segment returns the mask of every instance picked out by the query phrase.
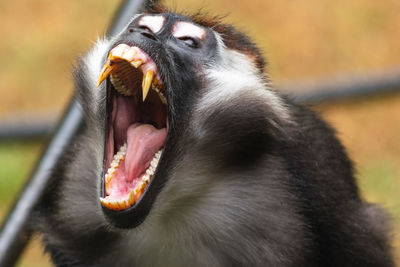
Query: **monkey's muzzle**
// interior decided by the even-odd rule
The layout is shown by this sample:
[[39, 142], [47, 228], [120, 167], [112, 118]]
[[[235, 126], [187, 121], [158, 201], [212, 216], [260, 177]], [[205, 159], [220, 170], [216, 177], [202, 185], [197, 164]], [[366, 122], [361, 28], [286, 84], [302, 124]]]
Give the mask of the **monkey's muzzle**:
[[104, 181], [105, 196], [99, 199], [103, 206], [111, 210], [124, 210], [133, 206], [140, 201], [151, 181], [157, 167], [167, 135], [168, 120], [167, 115], [167, 101], [164, 95], [162, 81], [157, 66], [148, 54], [138, 47], [125, 44], [119, 44], [110, 51], [107, 61], [99, 75], [98, 86], [107, 79], [108, 84], [107, 100], [108, 120], [106, 128], [105, 168]]

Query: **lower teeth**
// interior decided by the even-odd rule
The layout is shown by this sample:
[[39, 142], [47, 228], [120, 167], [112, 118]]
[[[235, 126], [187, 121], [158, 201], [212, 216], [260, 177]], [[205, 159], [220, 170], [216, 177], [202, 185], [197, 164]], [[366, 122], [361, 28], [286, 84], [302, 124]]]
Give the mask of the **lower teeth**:
[[141, 197], [147, 186], [150, 182], [154, 174], [160, 158], [163, 150], [159, 150], [153, 157], [148, 168], [146, 169], [145, 173], [141, 178], [134, 189], [131, 189], [128, 195], [125, 199], [115, 200], [107, 198], [110, 194], [110, 183], [114, 176], [121, 162], [125, 160], [126, 152], [126, 142], [114, 156], [114, 157], [106, 174], [105, 175], [105, 182], [106, 198], [100, 198], [101, 203], [106, 207], [110, 209], [117, 210], [122, 210], [130, 207], [134, 205]]

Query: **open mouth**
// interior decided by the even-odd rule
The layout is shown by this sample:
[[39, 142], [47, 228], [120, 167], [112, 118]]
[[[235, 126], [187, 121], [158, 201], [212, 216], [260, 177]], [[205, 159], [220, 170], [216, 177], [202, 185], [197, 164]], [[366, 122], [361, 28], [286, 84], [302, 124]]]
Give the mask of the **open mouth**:
[[100, 201], [105, 208], [117, 211], [125, 210], [138, 204], [150, 185], [162, 153], [167, 135], [168, 122], [167, 115], [167, 103], [162, 81], [156, 64], [148, 54], [138, 47], [125, 44], [119, 44], [112, 49], [99, 77], [98, 86], [107, 78], [107, 116], [105, 154], [104, 162], [105, 168], [103, 181], [104, 193]]

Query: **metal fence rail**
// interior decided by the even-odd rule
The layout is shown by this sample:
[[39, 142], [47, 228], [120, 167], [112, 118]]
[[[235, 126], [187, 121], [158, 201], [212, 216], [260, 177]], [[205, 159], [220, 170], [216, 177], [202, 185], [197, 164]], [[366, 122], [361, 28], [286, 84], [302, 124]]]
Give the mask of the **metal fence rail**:
[[330, 102], [340, 100], [344, 100], [377, 95], [382, 95], [395, 92], [400, 92], [400, 68], [383, 71], [358, 74], [349, 74], [327, 79], [310, 81], [302, 81], [292, 82], [286, 85], [281, 86], [280, 89], [284, 92], [292, 92], [291, 96], [299, 103], [317, 103]]

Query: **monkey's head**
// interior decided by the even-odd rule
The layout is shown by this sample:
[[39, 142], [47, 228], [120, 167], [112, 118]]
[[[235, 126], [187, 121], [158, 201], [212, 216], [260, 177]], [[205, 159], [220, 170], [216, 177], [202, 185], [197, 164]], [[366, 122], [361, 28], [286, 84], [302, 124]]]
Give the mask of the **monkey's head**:
[[[186, 194], [193, 198], [200, 196], [212, 175], [207, 174], [211, 168], [216, 175], [219, 169], [234, 168], [250, 162], [264, 149], [273, 133], [266, 125], [270, 122], [274, 129], [278, 129], [279, 120], [287, 115], [279, 97], [266, 86], [266, 80], [263, 74], [264, 63], [260, 52], [248, 38], [231, 27], [223, 24], [216, 18], [208, 18], [202, 15], [184, 16], [168, 12], [159, 6], [150, 12], [135, 16], [121, 33], [106, 42], [99, 44], [87, 59], [93, 81], [97, 79], [98, 101], [105, 103], [98, 111], [104, 120], [104, 152], [100, 199], [104, 214], [116, 226], [125, 228], [136, 227], [144, 221], [156, 203], [167, 202], [174, 206], [172, 199], [184, 202]], [[204, 177], [193, 182], [192, 177]]]

